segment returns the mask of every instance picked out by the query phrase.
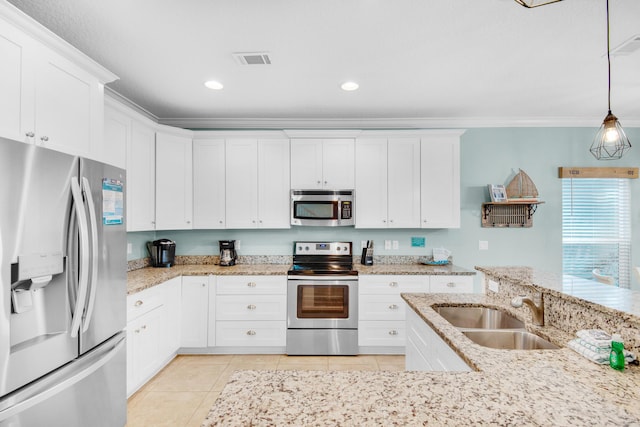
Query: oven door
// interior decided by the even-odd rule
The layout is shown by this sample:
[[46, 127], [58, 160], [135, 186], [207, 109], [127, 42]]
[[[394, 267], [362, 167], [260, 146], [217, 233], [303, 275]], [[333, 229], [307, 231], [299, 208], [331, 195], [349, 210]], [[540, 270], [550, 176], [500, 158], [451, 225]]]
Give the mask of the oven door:
[[287, 325], [289, 329], [357, 329], [358, 319], [357, 280], [352, 277], [346, 278], [319, 278], [315, 277], [307, 278], [294, 277], [288, 279], [287, 306]]

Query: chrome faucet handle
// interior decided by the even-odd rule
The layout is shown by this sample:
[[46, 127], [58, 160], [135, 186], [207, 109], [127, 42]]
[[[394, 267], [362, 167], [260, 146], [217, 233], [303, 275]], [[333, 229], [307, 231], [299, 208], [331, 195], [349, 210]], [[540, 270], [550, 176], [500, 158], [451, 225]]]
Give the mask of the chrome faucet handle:
[[525, 295], [515, 296], [511, 301], [511, 306], [515, 308], [519, 308], [523, 306], [523, 299], [527, 296]]

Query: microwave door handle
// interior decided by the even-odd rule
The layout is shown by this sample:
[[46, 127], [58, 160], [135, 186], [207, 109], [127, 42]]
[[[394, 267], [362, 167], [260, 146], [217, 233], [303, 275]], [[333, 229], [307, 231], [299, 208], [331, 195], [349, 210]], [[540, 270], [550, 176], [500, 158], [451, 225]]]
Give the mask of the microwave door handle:
[[90, 224], [90, 231], [91, 255], [90, 259], [91, 267], [91, 276], [89, 282], [89, 297], [85, 313], [83, 317], [84, 321], [82, 332], [87, 332], [91, 321], [94, 308], [97, 289], [97, 282], [98, 256], [97, 252], [98, 248], [97, 218], [89, 181], [86, 177], [82, 177], [82, 188], [88, 208]]
[[74, 209], [78, 224], [79, 246], [79, 270], [80, 276], [78, 282], [78, 290], [74, 307], [71, 326], [71, 337], [76, 337], [79, 332], [86, 299], [89, 277], [89, 240], [87, 220], [84, 209], [84, 204], [79, 182], [77, 177], [73, 177], [71, 181], [71, 192], [73, 200]]

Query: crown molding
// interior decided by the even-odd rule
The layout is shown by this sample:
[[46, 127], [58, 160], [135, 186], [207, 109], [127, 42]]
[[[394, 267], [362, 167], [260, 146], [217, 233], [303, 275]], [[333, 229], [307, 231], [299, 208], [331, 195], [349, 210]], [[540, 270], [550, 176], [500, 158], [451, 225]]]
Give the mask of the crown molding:
[[[286, 129], [288, 133], [295, 130], [322, 129], [354, 130], [363, 129], [404, 129], [465, 128], [542, 127], [583, 127], [596, 128], [600, 126], [603, 118], [553, 117], [527, 118], [462, 117], [458, 118], [449, 118], [283, 118], [159, 118], [158, 123], [195, 130], [238, 129]], [[640, 127], [640, 120], [625, 120], [625, 127]]]
[[[165, 124], [160, 122], [157, 116], [140, 106], [134, 102], [115, 91], [106, 85], [104, 89], [105, 98], [110, 98], [116, 102], [124, 106], [138, 114], [141, 115], [157, 124]], [[175, 127], [181, 127], [180, 125]]]

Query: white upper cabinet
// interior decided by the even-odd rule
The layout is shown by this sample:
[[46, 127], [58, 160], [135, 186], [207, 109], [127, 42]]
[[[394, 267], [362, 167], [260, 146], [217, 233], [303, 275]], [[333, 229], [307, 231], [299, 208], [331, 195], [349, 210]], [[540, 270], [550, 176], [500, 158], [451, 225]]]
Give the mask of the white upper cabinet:
[[460, 137], [463, 131], [450, 131], [446, 133], [435, 132], [422, 137], [421, 146], [421, 228], [460, 228]]
[[104, 125], [103, 152], [101, 158], [103, 162], [122, 168], [126, 168], [127, 147], [130, 145], [132, 120], [129, 116], [119, 111], [111, 105], [111, 101], [105, 102], [104, 113]]
[[369, 138], [363, 137], [356, 141], [356, 228], [420, 228], [420, 138]]
[[127, 231], [148, 231], [155, 230], [155, 130], [151, 125], [135, 120], [131, 120], [131, 135], [127, 149], [127, 159], [126, 163], [127, 175], [126, 197], [127, 201]]
[[218, 229], [225, 228], [225, 139], [220, 139], [193, 140], [193, 200], [194, 204], [193, 219], [193, 228], [200, 229]]
[[290, 175], [289, 171], [290, 159], [289, 139], [266, 139], [258, 141], [258, 190], [259, 228], [290, 228]]
[[27, 96], [31, 91], [29, 85], [33, 88], [32, 73], [33, 67], [29, 65], [29, 55], [34, 49], [32, 40], [21, 32], [0, 19], [0, 71], [0, 122], [0, 136], [27, 142], [28, 138], [23, 131], [32, 127], [32, 119], [33, 95]]
[[193, 181], [192, 174], [192, 141], [191, 137], [163, 132], [156, 132], [156, 230], [169, 230], [192, 229], [193, 198], [192, 187]]
[[234, 229], [247, 228], [289, 228], [289, 141], [285, 139], [226, 139], [226, 228]]
[[69, 45], [56, 38], [51, 37], [49, 32], [28, 18], [7, 6], [1, 6], [0, 11], [0, 91], [0, 136], [44, 146], [55, 150], [103, 161], [104, 84], [117, 78], [109, 72]]
[[326, 139], [304, 138], [293, 138], [291, 142], [291, 188], [300, 189], [353, 189], [355, 185], [354, 167], [355, 163], [355, 146], [353, 138], [336, 138]]

